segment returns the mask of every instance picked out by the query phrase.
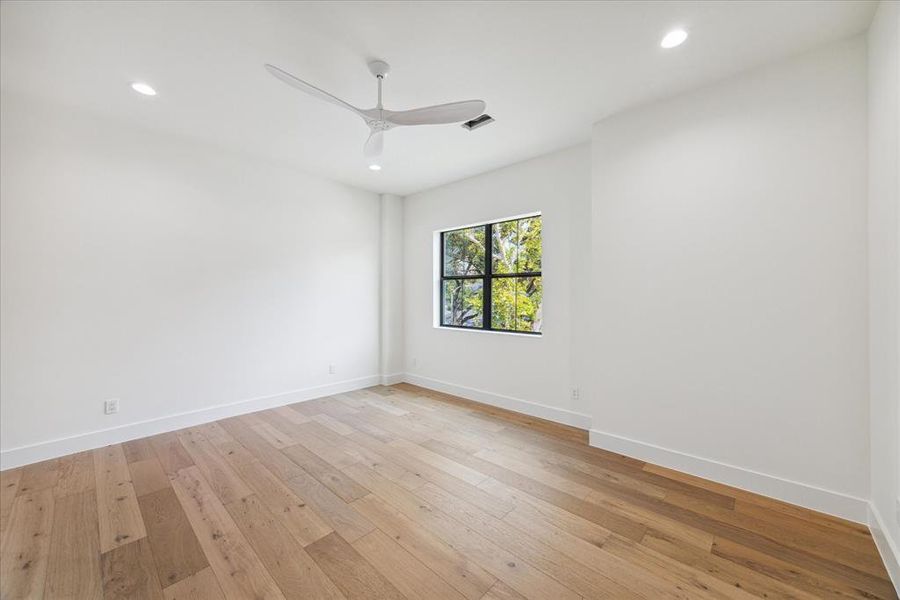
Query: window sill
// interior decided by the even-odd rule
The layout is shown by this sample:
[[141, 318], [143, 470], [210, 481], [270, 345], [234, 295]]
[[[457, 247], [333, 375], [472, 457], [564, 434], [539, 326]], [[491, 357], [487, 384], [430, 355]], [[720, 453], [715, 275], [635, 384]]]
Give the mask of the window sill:
[[446, 331], [465, 332], [509, 336], [524, 338], [541, 339], [542, 337], [542, 333], [528, 333], [504, 331], [488, 330], [477, 328], [455, 327], [451, 327], [439, 325], [433, 325], [435, 329]]

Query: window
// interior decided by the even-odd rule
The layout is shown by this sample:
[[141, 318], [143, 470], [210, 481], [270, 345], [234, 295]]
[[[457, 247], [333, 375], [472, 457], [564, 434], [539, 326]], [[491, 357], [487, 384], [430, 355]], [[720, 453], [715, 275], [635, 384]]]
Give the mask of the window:
[[440, 326], [535, 334], [540, 334], [542, 326], [541, 216], [537, 215], [449, 231], [441, 232]]

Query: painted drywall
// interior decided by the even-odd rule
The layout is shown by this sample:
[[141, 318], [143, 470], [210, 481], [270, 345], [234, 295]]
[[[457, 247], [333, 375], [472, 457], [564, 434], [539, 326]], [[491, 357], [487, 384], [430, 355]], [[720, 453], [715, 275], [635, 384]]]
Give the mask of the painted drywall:
[[900, 171], [900, 118], [897, 113], [900, 109], [900, 44], [897, 39], [900, 26], [900, 5], [896, 2], [881, 2], [868, 33], [868, 113], [869, 143], [868, 147], [869, 287], [869, 342], [871, 421], [871, 501], [873, 509], [875, 537], [896, 584], [900, 587], [900, 394], [898, 390], [900, 371], [900, 355], [898, 351], [900, 296], [899, 220], [900, 186], [897, 175]]
[[381, 271], [380, 374], [383, 385], [401, 382], [404, 362], [403, 347], [404, 340], [403, 305], [403, 199], [397, 195], [382, 194], [380, 199], [381, 207], [381, 248], [380, 267]]
[[[0, 363], [2, 414], [0, 429], [4, 458], [16, 448], [252, 399], [350, 381], [377, 382], [379, 347], [379, 196], [187, 140], [162, 135], [4, 92], [2, 99], [2, 171], [0, 177], [2, 260]], [[103, 400], [120, 398], [120, 413], [103, 415]], [[137, 96], [134, 102], [154, 102]]]
[[858, 37], [685, 94], [628, 111], [596, 123], [593, 132], [592, 313], [591, 382], [587, 400], [595, 431], [592, 441], [677, 466], [831, 512], [864, 521], [869, 488], [866, 236], [866, 42]]
[[[570, 388], [578, 386], [572, 365], [573, 318], [583, 305], [573, 299], [587, 294], [585, 275], [588, 256], [584, 252], [590, 231], [584, 217], [590, 210], [590, 147], [586, 144], [405, 198], [404, 206], [404, 294], [406, 377], [408, 381], [524, 412], [586, 427], [588, 422], [571, 396]], [[440, 328], [434, 326], [435, 278], [435, 231], [494, 220], [539, 211], [543, 216], [543, 256], [544, 312], [543, 333], [541, 337]]]

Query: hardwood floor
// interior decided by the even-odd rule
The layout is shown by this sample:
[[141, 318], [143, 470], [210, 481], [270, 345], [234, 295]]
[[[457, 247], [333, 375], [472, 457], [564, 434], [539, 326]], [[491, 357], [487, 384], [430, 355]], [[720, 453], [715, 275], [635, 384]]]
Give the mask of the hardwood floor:
[[618, 599], [897, 598], [866, 527], [587, 446], [586, 432], [403, 384], [341, 394], [86, 452], [3, 472], [0, 487], [0, 598], [121, 598], [186, 599], [259, 598], [514, 600]]

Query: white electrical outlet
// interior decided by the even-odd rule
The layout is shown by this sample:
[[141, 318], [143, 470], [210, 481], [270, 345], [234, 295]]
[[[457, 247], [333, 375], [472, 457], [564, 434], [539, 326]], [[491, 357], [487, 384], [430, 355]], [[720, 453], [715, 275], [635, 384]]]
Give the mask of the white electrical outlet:
[[108, 415], [118, 413], [119, 411], [119, 398], [112, 398], [104, 401], [104, 413]]
[[334, 374], [336, 373], [336, 366], [333, 364], [329, 364], [328, 367], [328, 373], [333, 375]]
[[412, 357], [411, 362], [412, 367], [417, 367], [418, 365], [418, 360], [417, 358], [413, 358]]
[[571, 399], [574, 400], [579, 400], [580, 398], [580, 389], [576, 387], [571, 389]]

